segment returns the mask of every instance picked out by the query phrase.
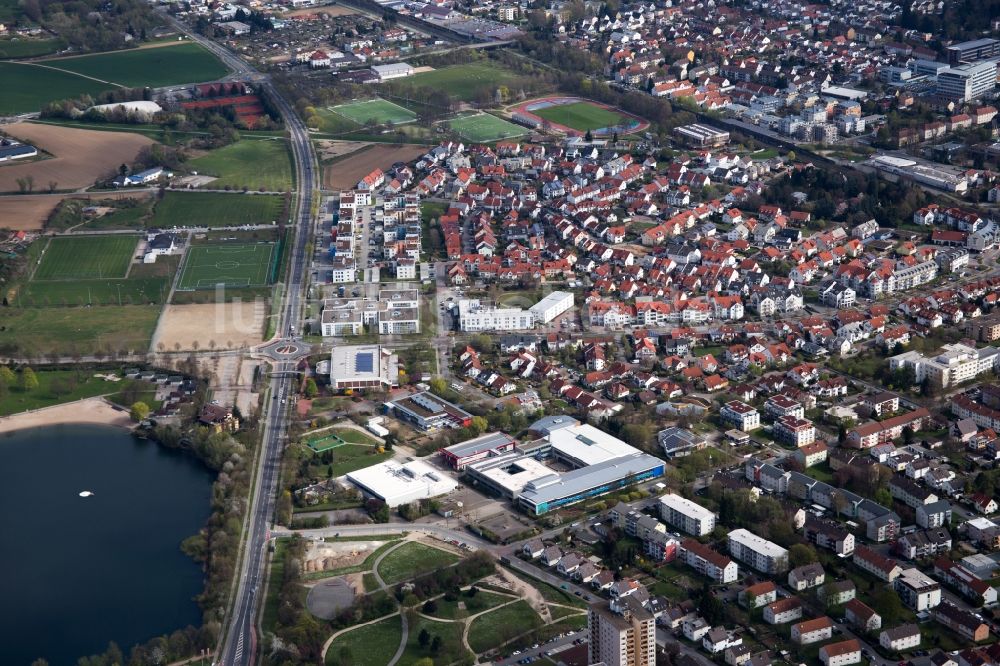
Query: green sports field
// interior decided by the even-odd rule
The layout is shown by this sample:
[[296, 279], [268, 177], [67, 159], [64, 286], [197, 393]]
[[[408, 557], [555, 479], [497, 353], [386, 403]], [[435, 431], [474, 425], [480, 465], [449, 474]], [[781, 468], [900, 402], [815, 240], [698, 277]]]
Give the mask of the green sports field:
[[630, 118], [617, 112], [597, 106], [588, 102], [582, 101], [530, 111], [534, 114], [553, 123], [560, 124], [579, 131], [597, 130], [603, 128], [626, 124]]
[[489, 114], [481, 114], [466, 116], [448, 122], [449, 127], [465, 139], [475, 142], [489, 142], [521, 136], [527, 133], [526, 129], [497, 117]]
[[129, 235], [108, 236], [56, 237], [52, 238], [42, 257], [41, 261], [33, 276], [33, 280], [69, 280], [103, 278], [121, 278], [125, 276], [137, 245], [137, 237]]
[[415, 113], [403, 107], [383, 99], [377, 98], [369, 100], [364, 100], [331, 107], [330, 110], [360, 125], [364, 125], [371, 121], [379, 124], [391, 124], [395, 125], [413, 122], [418, 117]]
[[228, 193], [184, 192], [170, 191], [165, 193], [163, 198], [156, 204], [150, 226], [167, 229], [174, 227], [234, 227], [249, 225], [271, 224], [280, 221], [283, 210], [283, 202], [281, 197], [277, 195], [244, 194], [235, 192]]
[[198, 245], [190, 248], [184, 261], [183, 271], [178, 284], [178, 289], [211, 289], [220, 284], [235, 288], [263, 286], [269, 283], [275, 257], [275, 244], [269, 243], [233, 244]]
[[291, 157], [286, 143], [283, 139], [267, 140], [249, 140], [245, 139], [214, 150], [203, 156], [188, 161], [186, 166], [202, 175], [216, 176], [218, 178], [205, 186], [211, 189], [221, 189], [227, 186], [238, 188], [246, 187], [252, 190], [262, 188], [267, 191], [288, 191], [292, 185]]
[[182, 42], [168, 46], [120, 51], [67, 58], [47, 60], [44, 64], [128, 87], [158, 87], [215, 80], [228, 74], [228, 69], [208, 51], [199, 45], [191, 42]]

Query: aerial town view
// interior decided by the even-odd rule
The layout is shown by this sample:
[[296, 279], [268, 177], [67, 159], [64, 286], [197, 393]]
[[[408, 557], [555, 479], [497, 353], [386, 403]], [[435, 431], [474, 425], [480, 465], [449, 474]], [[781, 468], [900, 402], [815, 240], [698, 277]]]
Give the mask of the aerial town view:
[[0, 0], [0, 471], [0, 666], [989, 666], [1000, 666], [1000, 0], [48, 0]]

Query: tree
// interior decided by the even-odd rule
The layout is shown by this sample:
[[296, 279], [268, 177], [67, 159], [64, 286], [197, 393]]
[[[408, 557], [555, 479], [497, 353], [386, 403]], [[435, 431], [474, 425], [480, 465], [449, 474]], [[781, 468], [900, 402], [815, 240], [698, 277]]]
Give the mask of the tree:
[[422, 648], [426, 648], [429, 644], [431, 640], [430, 634], [425, 627], [420, 632], [418, 636], [418, 643]]
[[9, 367], [5, 366], [0, 366], [0, 381], [10, 386], [16, 382], [16, 375]]
[[436, 601], [432, 599], [426, 601], [423, 605], [422, 609], [425, 614], [433, 615], [437, 612], [438, 606]]
[[140, 422], [146, 419], [150, 413], [150, 407], [145, 402], [137, 401], [132, 404], [130, 411], [130, 417], [135, 422]]
[[873, 594], [873, 608], [878, 612], [882, 619], [884, 626], [894, 626], [899, 622], [904, 609], [897, 593], [893, 590], [889, 588], [881, 588]]
[[797, 567], [816, 562], [818, 558], [814, 548], [806, 544], [798, 543], [793, 545], [789, 549], [789, 561], [792, 567]]
[[308, 378], [305, 384], [304, 393], [307, 398], [311, 399], [316, 397], [319, 393], [317, 385], [313, 378]]
[[436, 635], [432, 639], [430, 647], [431, 653], [436, 655], [440, 651], [442, 644], [442, 640], [440, 636]]
[[438, 377], [434, 377], [429, 383], [430, 388], [432, 392], [438, 395], [443, 394], [447, 390], [448, 386], [447, 382], [444, 378]]
[[488, 422], [484, 417], [478, 416], [474, 416], [471, 420], [469, 428], [475, 431], [476, 435], [481, 434], [487, 430], [489, 426]]
[[32, 391], [38, 388], [39, 382], [35, 373], [29, 366], [22, 369], [20, 379], [20, 387], [25, 391]]

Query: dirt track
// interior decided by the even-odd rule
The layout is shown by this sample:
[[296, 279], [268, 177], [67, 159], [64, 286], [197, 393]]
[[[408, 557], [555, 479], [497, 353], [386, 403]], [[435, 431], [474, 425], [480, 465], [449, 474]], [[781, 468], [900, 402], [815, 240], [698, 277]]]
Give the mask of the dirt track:
[[362, 150], [334, 164], [323, 168], [323, 187], [327, 189], [345, 189], [355, 187], [358, 181], [376, 168], [388, 169], [394, 163], [398, 161], [408, 162], [425, 153], [428, 147], [422, 145], [408, 144], [371, 144], [371, 147]]
[[34, 179], [34, 192], [47, 191], [51, 182], [56, 183], [56, 189], [64, 190], [85, 188], [93, 185], [96, 179], [115, 171], [121, 163], [131, 164], [143, 147], [152, 145], [155, 141], [141, 135], [123, 132], [108, 132], [40, 124], [20, 122], [0, 126], [1, 130], [54, 156], [53, 158], [19, 164], [6, 164], [0, 167], [0, 192], [19, 192], [18, 179], [31, 175]]
[[167, 305], [162, 313], [151, 344], [151, 349], [155, 351], [206, 349], [217, 349], [230, 349], [259, 344], [262, 340], [267, 304], [262, 302], [211, 304]]

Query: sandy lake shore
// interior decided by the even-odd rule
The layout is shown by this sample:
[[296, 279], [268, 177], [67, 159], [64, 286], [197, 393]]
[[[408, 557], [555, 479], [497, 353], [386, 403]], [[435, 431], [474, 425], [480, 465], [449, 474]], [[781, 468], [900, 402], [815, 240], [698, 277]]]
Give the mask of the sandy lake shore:
[[70, 423], [98, 424], [129, 428], [132, 424], [128, 411], [116, 408], [102, 398], [95, 397], [17, 414], [0, 418], [0, 433], [10, 432], [23, 429]]

